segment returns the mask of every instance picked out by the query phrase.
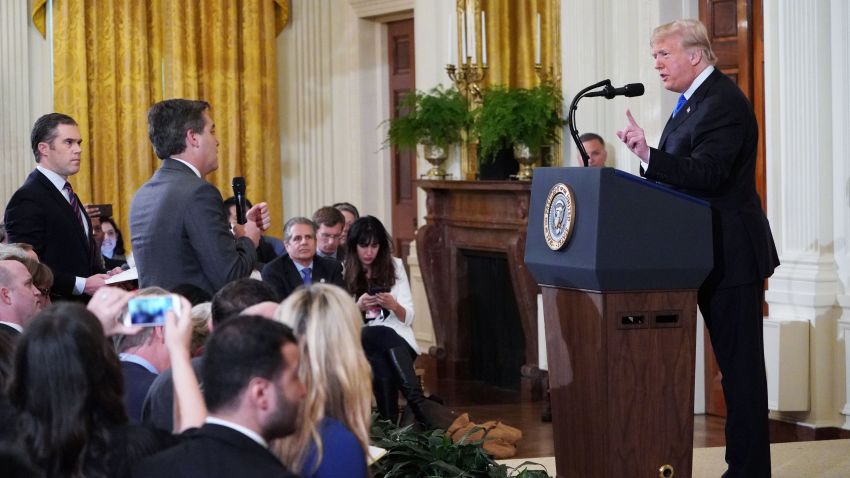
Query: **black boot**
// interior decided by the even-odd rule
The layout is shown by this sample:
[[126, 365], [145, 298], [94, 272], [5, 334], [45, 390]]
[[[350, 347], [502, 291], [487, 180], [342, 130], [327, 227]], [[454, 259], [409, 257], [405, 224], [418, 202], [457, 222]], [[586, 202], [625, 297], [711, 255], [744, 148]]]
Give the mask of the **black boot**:
[[399, 387], [416, 419], [428, 429], [438, 428], [445, 429], [451, 424], [454, 418], [450, 411], [438, 403], [426, 400], [413, 366], [413, 361], [406, 347], [395, 347], [388, 351], [391, 362], [397, 374], [400, 383]]
[[373, 381], [373, 390], [377, 406], [378, 413], [381, 419], [391, 421], [392, 423], [397, 424], [399, 410], [398, 405], [398, 385], [395, 380], [386, 378], [375, 378]]

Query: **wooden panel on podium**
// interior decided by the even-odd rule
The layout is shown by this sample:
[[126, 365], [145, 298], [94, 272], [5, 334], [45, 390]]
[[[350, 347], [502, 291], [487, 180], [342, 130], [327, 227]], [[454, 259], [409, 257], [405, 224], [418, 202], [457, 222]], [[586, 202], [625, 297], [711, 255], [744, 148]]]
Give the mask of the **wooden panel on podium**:
[[669, 437], [693, 437], [693, 400], [696, 299], [695, 291], [604, 293], [543, 287], [543, 301], [546, 314], [560, 320], [546, 320], [547, 351], [550, 365], [550, 388], [553, 417], [558, 476], [597, 477], [659, 476], [659, 470], [667, 464], [677, 476], [691, 476], [692, 440]]

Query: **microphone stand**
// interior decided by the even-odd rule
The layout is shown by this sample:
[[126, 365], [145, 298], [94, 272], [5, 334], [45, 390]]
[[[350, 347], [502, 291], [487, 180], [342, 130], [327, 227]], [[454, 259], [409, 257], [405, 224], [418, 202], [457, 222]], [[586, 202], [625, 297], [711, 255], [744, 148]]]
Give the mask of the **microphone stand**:
[[584, 165], [584, 167], [588, 167], [589, 156], [579, 138], [579, 134], [575, 125], [575, 112], [577, 108], [577, 104], [580, 99], [587, 95], [590, 91], [600, 87], [611, 88], [611, 83], [610, 79], [606, 79], [585, 88], [578, 92], [573, 99], [570, 105], [568, 116], [568, 127], [574, 142], [578, 149]]

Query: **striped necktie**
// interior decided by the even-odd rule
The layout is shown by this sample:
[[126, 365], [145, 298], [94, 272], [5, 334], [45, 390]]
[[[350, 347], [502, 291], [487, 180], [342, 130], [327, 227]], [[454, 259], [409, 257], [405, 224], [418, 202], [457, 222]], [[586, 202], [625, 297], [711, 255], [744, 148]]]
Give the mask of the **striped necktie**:
[[73, 190], [70, 183], [66, 182], [63, 189], [67, 191], [69, 196], [69, 202], [73, 210], [74, 214], [81, 226], [85, 235], [86, 228], [82, 218], [80, 206], [78, 199]]

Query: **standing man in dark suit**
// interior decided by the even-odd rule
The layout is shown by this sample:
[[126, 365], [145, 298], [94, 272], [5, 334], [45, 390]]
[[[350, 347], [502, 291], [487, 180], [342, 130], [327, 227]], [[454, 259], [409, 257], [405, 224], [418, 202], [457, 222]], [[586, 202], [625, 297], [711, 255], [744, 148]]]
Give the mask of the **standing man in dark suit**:
[[187, 431], [182, 435], [184, 442], [147, 459], [138, 465], [132, 475], [137, 478], [154, 477], [224, 477], [252, 478], [257, 477], [294, 477], [268, 449], [268, 441], [289, 435], [295, 431], [299, 405], [306, 392], [298, 377], [299, 350], [291, 330], [281, 323], [256, 316], [250, 316], [226, 322], [215, 330], [205, 349], [202, 379], [204, 384], [203, 397], [209, 410], [206, 422], [201, 428]]
[[218, 168], [218, 142], [207, 102], [182, 99], [170, 99], [155, 104], [148, 113], [149, 136], [156, 154], [162, 161], [161, 167], [136, 193], [131, 203], [130, 218], [130, 236], [141, 287], [157, 286], [167, 289], [183, 284], [192, 284], [212, 294], [230, 281], [249, 276], [257, 259], [256, 250], [263, 230], [268, 229], [270, 220], [266, 203], [257, 204], [246, 213], [248, 221], [245, 225], [235, 225], [231, 235], [222, 206], [222, 197], [217, 188], [205, 180], [205, 176]]
[[99, 248], [95, 246], [91, 222], [79, 198], [73, 191], [68, 179], [80, 170], [82, 138], [75, 120], [65, 114], [51, 113], [39, 118], [34, 124], [31, 135], [31, 143], [37, 166], [11, 198], [6, 208], [4, 219], [10, 243], [26, 243], [32, 245], [40, 260], [51, 268], [54, 275], [53, 296], [65, 299], [82, 296], [86, 299], [102, 286], [109, 275], [104, 273]]
[[284, 228], [284, 243], [287, 253], [266, 264], [262, 272], [262, 279], [273, 287], [279, 296], [279, 300], [285, 300], [299, 285], [315, 283], [329, 283], [345, 288], [345, 284], [342, 274], [342, 264], [337, 260], [316, 255], [317, 246], [316, 237], [317, 228], [315, 223], [306, 217], [296, 217], [287, 221]]
[[762, 328], [763, 284], [779, 263], [771, 232], [755, 188], [755, 170], [758, 129], [752, 107], [737, 85], [713, 66], [716, 61], [704, 26], [696, 20], [678, 20], [655, 29], [651, 40], [652, 56], [665, 88], [681, 94], [678, 104], [663, 130], [658, 149], [648, 147], [643, 131], [627, 110], [629, 124], [616, 134], [641, 161], [642, 174], [649, 179], [665, 183], [710, 202], [713, 216], [714, 268], [699, 290], [698, 300], [723, 377], [722, 383], [727, 406], [726, 445], [727, 477], [769, 477], [771, 472], [768, 426], [768, 411]]

